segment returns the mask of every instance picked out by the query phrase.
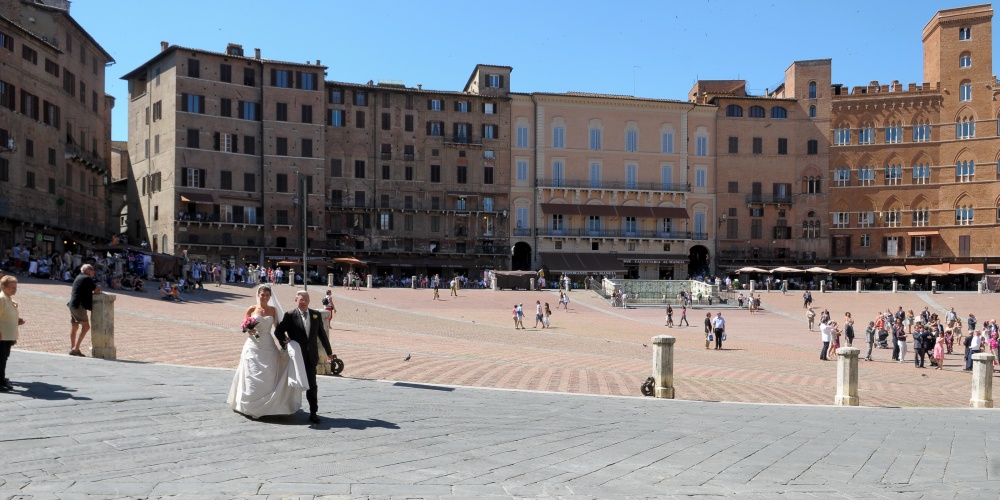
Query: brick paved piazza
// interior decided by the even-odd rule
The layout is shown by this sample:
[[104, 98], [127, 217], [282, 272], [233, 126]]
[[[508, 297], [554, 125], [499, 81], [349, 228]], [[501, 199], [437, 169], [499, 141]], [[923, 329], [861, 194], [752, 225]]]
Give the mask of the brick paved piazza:
[[[568, 311], [556, 310], [557, 293], [463, 290], [459, 297], [433, 301], [431, 291], [403, 289], [345, 290], [333, 289], [338, 311], [332, 336], [335, 352], [346, 361], [345, 377], [454, 385], [578, 393], [639, 396], [639, 385], [650, 374], [652, 358], [651, 336], [669, 334], [677, 336], [675, 370], [677, 399], [802, 404], [831, 404], [834, 398], [836, 363], [818, 361], [819, 333], [807, 331], [800, 293], [763, 293], [764, 312], [751, 317], [746, 310], [724, 310], [729, 332], [724, 351], [705, 350], [701, 324], [707, 309], [689, 310], [692, 328], [664, 328], [662, 308], [614, 309], [593, 292], [575, 291]], [[236, 327], [252, 300], [253, 289], [240, 284], [191, 293], [189, 303], [177, 304], [161, 301], [155, 291], [144, 294], [121, 291], [116, 302], [116, 342], [119, 359], [197, 366], [235, 368], [244, 338]], [[876, 350], [874, 362], [860, 364], [860, 399], [863, 406], [968, 407], [971, 376], [961, 371], [961, 354], [947, 356], [945, 370], [915, 369], [912, 363], [891, 363], [889, 350]], [[815, 310], [829, 309], [836, 320], [849, 310], [861, 325], [885, 307], [921, 310], [927, 306], [942, 313], [953, 305], [963, 318], [973, 311], [981, 322], [995, 314], [997, 295], [868, 292], [815, 293]], [[16, 348], [57, 353], [68, 352], [68, 284], [23, 278], [18, 293], [21, 315], [27, 320]], [[552, 329], [532, 329], [535, 301], [549, 302], [553, 309]], [[526, 331], [514, 330], [509, 313], [514, 303], [524, 303]], [[287, 310], [298, 287], [275, 286], [276, 294]], [[314, 307], [327, 288], [310, 286]]]

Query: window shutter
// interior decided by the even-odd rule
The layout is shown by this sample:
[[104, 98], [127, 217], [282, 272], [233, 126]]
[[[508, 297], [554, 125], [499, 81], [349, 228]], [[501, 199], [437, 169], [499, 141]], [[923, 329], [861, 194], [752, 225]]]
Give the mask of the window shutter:
[[244, 119], [244, 104], [241, 100], [238, 103], [238, 118], [240, 119]]
[[905, 255], [904, 250], [904, 246], [905, 238], [897, 238], [898, 244], [897, 251], [897, 255], [901, 256]]
[[188, 169], [186, 168], [182, 168], [181, 171], [181, 185], [185, 187], [188, 186]]
[[429, 99], [427, 101], [427, 109], [430, 110], [432, 109], [432, 101], [433, 100]]
[[244, 223], [244, 212], [242, 206], [233, 206], [233, 223]]
[[239, 152], [238, 145], [238, 136], [234, 135], [233, 135], [231, 139], [232, 145], [232, 152], [237, 153]]
[[502, 89], [504, 86], [504, 77], [505, 76], [501, 75], [497, 78], [499, 78], [499, 85]]
[[930, 256], [931, 255], [932, 247], [932, 237], [927, 237], [926, 240], [925, 247], [926, 251], [926, 255]]
[[221, 212], [220, 205], [218, 204], [214, 204], [213, 207], [213, 212], [214, 218], [216, 221], [220, 220]]
[[882, 253], [886, 253], [887, 251], [887, 243], [888, 237], [882, 237], [881, 249]]
[[275, 86], [277, 78], [277, 73], [276, 69], [272, 68], [270, 71], [271, 86]]
[[[181, 96], [181, 111], [187, 112], [188, 111], [187, 100], [187, 94], [182, 93]], [[22, 94], [23, 96], [23, 91]]]
[[393, 215], [394, 214], [390, 213], [388, 223], [389, 221], [389, 229], [392, 230], [393, 230], [393, 224], [394, 220]]
[[256, 219], [258, 224], [262, 224], [263, 218], [263, 207], [255, 207], [256, 215]]
[[262, 117], [261, 116], [261, 112], [260, 103], [255, 103], [253, 104], [255, 112], [255, 114], [254, 112], [256, 122], [257, 121], [261, 121]]
[[426, 125], [426, 133], [428, 136], [431, 135], [432, 122], [427, 122]]
[[206, 169], [199, 169], [199, 177], [201, 184], [202, 189], [207, 187], [207, 173]]
[[205, 114], [205, 96], [198, 96], [199, 109], [199, 113], [201, 114]]
[[301, 84], [302, 78], [301, 79], [302, 72], [300, 71], [295, 71], [294, 76], [295, 74], [295, 79], [294, 86], [295, 88], [300, 89], [302, 88]]
[[221, 142], [220, 133], [216, 131], [213, 135], [213, 146], [214, 150], [219, 151], [221, 150]]

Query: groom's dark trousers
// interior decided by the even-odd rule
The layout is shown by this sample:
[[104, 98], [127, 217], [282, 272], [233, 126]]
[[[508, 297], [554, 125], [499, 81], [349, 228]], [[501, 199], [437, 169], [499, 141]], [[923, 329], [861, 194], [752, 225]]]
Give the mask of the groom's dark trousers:
[[305, 366], [309, 387], [306, 394], [311, 414], [316, 414], [318, 410], [316, 375], [316, 366], [318, 362], [317, 341], [321, 342], [328, 356], [332, 355], [332, 351], [327, 334], [323, 327], [322, 317], [317, 310], [307, 309], [310, 325], [309, 332], [307, 333], [298, 308], [285, 313], [275, 332], [276, 336], [284, 347], [286, 339], [295, 340], [303, 351]]

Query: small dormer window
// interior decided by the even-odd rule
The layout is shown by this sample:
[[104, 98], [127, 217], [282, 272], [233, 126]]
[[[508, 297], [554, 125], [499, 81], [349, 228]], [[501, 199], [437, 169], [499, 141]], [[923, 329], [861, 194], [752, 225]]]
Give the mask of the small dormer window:
[[501, 79], [500, 75], [494, 75], [490, 74], [492, 75], [487, 75], [487, 87], [492, 88], [501, 88]]

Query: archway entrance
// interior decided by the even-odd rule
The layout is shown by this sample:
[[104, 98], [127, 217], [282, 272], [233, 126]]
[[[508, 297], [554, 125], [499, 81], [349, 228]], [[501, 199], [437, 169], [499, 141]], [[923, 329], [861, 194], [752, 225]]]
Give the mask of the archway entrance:
[[697, 245], [692, 247], [689, 253], [689, 259], [688, 272], [689, 276], [694, 277], [701, 275], [706, 275], [709, 271], [708, 261], [709, 253], [708, 249], [705, 246]]
[[518, 242], [513, 246], [512, 255], [512, 270], [521, 271], [526, 271], [531, 269], [531, 249], [530, 245], [524, 242]]

